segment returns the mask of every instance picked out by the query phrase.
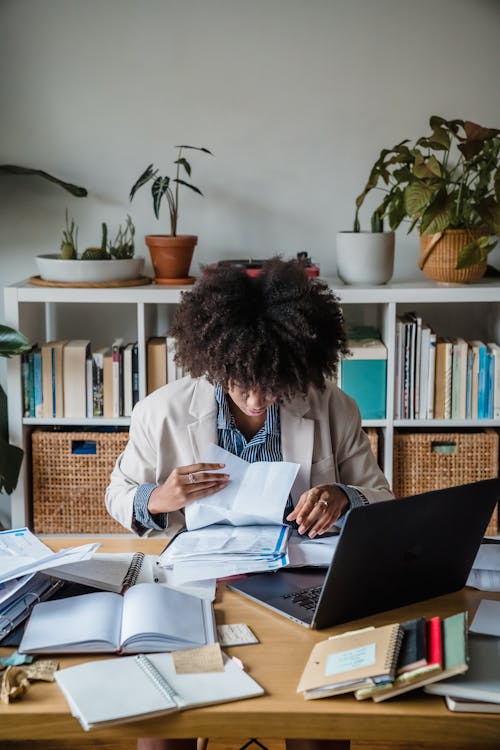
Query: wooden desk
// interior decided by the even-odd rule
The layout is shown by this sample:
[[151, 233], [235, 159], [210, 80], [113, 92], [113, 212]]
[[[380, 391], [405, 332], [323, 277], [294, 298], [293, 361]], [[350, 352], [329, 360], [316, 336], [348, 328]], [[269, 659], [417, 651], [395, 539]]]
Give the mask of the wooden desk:
[[[23, 701], [8, 705], [0, 704], [0, 740], [73, 740], [81, 742], [88, 738], [89, 746], [97, 739], [112, 741], [131, 739], [141, 736], [234, 738], [238, 737], [351, 739], [356, 741], [429, 743], [429, 747], [447, 746], [496, 748], [500, 747], [500, 715], [450, 713], [445, 707], [444, 700], [418, 691], [378, 704], [368, 701], [358, 702], [350, 695], [307, 702], [295, 691], [299, 678], [313, 643], [346, 628], [342, 626], [322, 631], [309, 631], [270, 612], [223, 588], [216, 604], [217, 623], [245, 622], [250, 626], [260, 640], [260, 645], [231, 648], [227, 652], [241, 658], [250, 674], [265, 688], [267, 695], [254, 699], [191, 710], [142, 722], [127, 723], [86, 733], [70, 714], [66, 702], [56, 684], [34, 683]], [[470, 588], [454, 594], [406, 607], [349, 624], [348, 628], [372, 624], [382, 624], [418, 616], [446, 615], [466, 609], [473, 615], [483, 594]], [[114, 539], [100, 539], [103, 551], [125, 551], [140, 550], [154, 555], [164, 547], [164, 539], [140, 539], [119, 537]], [[46, 540], [54, 549], [75, 544], [74, 540], [51, 538]], [[59, 658], [61, 668], [78, 663], [84, 659], [80, 656]], [[364, 591], [359, 583], [360, 597]], [[500, 595], [487, 595], [499, 599]]]

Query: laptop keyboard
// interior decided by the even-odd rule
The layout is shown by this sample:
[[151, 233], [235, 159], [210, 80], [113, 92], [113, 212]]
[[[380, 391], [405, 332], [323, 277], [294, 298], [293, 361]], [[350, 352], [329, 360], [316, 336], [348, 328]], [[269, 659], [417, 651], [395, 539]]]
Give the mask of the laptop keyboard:
[[313, 610], [316, 608], [323, 586], [322, 585], [314, 587], [307, 588], [295, 593], [286, 594], [282, 595], [284, 599], [291, 599], [293, 603], [308, 610]]

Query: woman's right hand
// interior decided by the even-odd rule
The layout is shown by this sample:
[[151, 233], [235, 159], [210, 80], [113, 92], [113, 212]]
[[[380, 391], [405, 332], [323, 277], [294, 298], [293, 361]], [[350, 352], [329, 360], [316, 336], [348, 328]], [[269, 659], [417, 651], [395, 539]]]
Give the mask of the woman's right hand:
[[224, 467], [225, 463], [197, 463], [180, 467], [173, 470], [163, 484], [154, 489], [150, 496], [148, 504], [149, 514], [166, 513], [181, 509], [191, 502], [213, 494], [224, 488], [229, 480], [229, 474], [219, 473], [215, 471]]

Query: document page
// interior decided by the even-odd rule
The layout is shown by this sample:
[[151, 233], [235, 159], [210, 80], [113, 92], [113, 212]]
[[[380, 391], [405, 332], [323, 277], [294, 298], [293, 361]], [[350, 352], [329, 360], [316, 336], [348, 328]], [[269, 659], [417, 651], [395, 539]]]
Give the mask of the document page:
[[106, 592], [98, 592], [62, 599], [43, 602], [35, 605], [25, 630], [19, 649], [21, 653], [39, 652], [90, 651], [112, 651], [118, 649], [122, 614], [122, 597], [116, 593]]
[[204, 604], [201, 599], [179, 591], [155, 584], [142, 583], [134, 586], [127, 590], [124, 596], [122, 623], [120, 642], [125, 647], [128, 643], [129, 650], [134, 650], [133, 645], [136, 642], [140, 647], [135, 650], [164, 650], [161, 642], [166, 640], [180, 647], [205, 645], [207, 641], [204, 612]]
[[201, 459], [203, 462], [224, 463], [225, 467], [220, 471], [230, 475], [229, 484], [223, 489], [211, 496], [189, 504], [185, 510], [186, 527], [190, 530], [197, 529], [214, 524], [226, 523], [236, 526], [264, 524], [281, 524], [287, 499], [299, 469], [299, 464], [288, 462], [261, 462], [249, 463], [214, 444], [210, 444]]

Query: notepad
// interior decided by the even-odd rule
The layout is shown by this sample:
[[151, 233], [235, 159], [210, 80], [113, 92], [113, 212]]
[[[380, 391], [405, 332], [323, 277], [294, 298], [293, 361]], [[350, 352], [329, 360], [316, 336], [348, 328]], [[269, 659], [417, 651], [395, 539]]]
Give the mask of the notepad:
[[384, 626], [366, 628], [346, 633], [317, 643], [313, 648], [298, 685], [297, 692], [303, 692], [305, 699], [315, 699], [353, 691], [363, 686], [376, 684], [376, 682], [393, 680], [402, 640], [403, 631], [398, 622]]
[[123, 652], [128, 653], [163, 651], [196, 647], [217, 641], [212, 602], [167, 587], [154, 584], [142, 583], [129, 588], [123, 596], [113, 592], [97, 592], [38, 604], [34, 607], [23, 636], [19, 649], [21, 653]]
[[91, 586], [106, 591], [120, 593], [125, 589], [139, 582], [154, 582], [153, 568], [155, 556], [147, 555], [141, 552], [134, 553], [95, 553], [91, 559], [60, 566], [51, 569], [50, 574], [61, 579]]
[[196, 673], [176, 674], [172, 654], [153, 654], [146, 656], [142, 655], [88, 662], [56, 672], [55, 678], [67, 700], [73, 715], [78, 719], [85, 730], [138, 719], [142, 719], [183, 710], [189, 708], [233, 701], [259, 696], [264, 693], [263, 688], [231, 659], [224, 655], [224, 671]]

